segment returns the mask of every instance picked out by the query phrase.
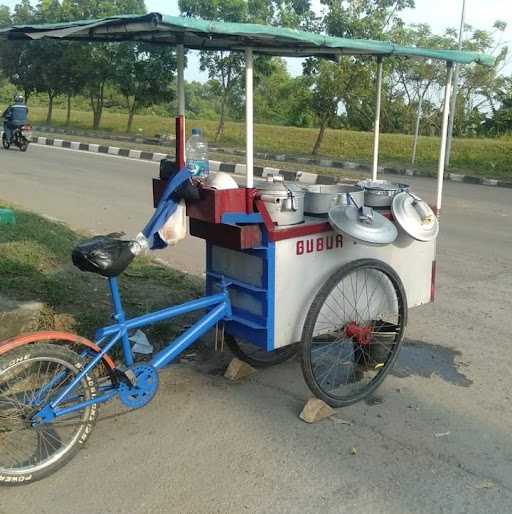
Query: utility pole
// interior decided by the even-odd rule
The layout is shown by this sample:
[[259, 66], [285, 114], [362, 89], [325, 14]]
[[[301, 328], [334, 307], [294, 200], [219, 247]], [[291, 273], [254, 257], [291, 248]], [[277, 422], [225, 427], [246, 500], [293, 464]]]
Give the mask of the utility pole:
[[[450, 163], [451, 149], [452, 145], [454, 122], [459, 80], [459, 65], [455, 65], [453, 84], [453, 91], [451, 99], [450, 111], [449, 118], [448, 135], [445, 165], [447, 168]], [[462, 0], [463, 4], [459, 34], [458, 50], [462, 50], [466, 13], [466, 0]]]

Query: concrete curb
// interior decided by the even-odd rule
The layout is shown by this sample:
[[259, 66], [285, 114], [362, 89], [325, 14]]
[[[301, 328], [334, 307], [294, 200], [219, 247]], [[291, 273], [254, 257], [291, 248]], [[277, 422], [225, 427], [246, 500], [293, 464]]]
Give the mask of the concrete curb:
[[[118, 156], [157, 162], [161, 160], [172, 156], [163, 153], [121, 148], [110, 146], [77, 142], [60, 139], [33, 136], [32, 142], [44, 145]], [[264, 177], [270, 174], [282, 174], [286, 180], [307, 184], [335, 184], [343, 178], [335, 175], [323, 175], [309, 172], [284, 170], [279, 168], [254, 166], [254, 175], [258, 177]], [[255, 157], [259, 159], [301, 163], [339, 169], [348, 169], [368, 172], [372, 171], [369, 166], [349, 161], [337, 161], [322, 159], [295, 157], [256, 152]], [[498, 180], [453, 173], [446, 173], [445, 180], [489, 187], [497, 187], [512, 188], [512, 182]], [[219, 171], [236, 174], [245, 174], [246, 165], [210, 160], [210, 167], [211, 171]], [[415, 170], [411, 169], [387, 167], [379, 167], [379, 173], [407, 176], [434, 177], [436, 175], [426, 175]], [[244, 151], [236, 151], [236, 155], [245, 155]]]

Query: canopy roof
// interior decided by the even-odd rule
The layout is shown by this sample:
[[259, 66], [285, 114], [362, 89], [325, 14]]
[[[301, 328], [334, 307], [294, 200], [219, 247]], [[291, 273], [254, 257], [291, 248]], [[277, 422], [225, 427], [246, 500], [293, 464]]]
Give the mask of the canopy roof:
[[51, 38], [88, 41], [144, 41], [174, 45], [181, 44], [188, 48], [202, 50], [227, 50], [240, 51], [250, 47], [257, 53], [294, 57], [351, 55], [380, 56], [399, 56], [415, 58], [434, 59], [464, 64], [475, 63], [490, 65], [494, 65], [494, 58], [486, 54], [451, 50], [429, 49], [401, 46], [385, 41], [365, 40], [340, 38], [302, 31], [255, 24], [215, 22], [195, 18], [168, 16], [157, 13], [142, 15], [115, 16], [96, 20], [82, 20], [55, 24], [19, 25], [0, 30], [0, 39], [32, 39]]

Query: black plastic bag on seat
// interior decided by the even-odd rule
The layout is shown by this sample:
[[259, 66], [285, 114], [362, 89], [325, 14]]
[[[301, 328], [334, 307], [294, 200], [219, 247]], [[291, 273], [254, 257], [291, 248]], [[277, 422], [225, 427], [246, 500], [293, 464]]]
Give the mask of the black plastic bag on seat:
[[98, 274], [107, 277], [115, 277], [122, 273], [129, 265], [135, 257], [135, 253], [132, 250], [134, 242], [117, 239], [108, 235], [106, 236], [97, 236], [93, 238], [82, 242], [75, 247], [72, 252], [72, 258], [73, 264], [81, 270]]

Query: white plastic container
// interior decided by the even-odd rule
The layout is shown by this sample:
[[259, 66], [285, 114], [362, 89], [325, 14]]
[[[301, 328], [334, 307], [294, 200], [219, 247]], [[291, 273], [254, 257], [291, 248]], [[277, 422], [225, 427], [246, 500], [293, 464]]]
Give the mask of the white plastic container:
[[192, 131], [192, 135], [188, 140], [186, 144], [186, 167], [189, 169], [193, 176], [200, 177], [204, 177], [208, 176], [209, 172], [208, 147], [207, 141], [203, 138], [201, 129], [193, 128]]

